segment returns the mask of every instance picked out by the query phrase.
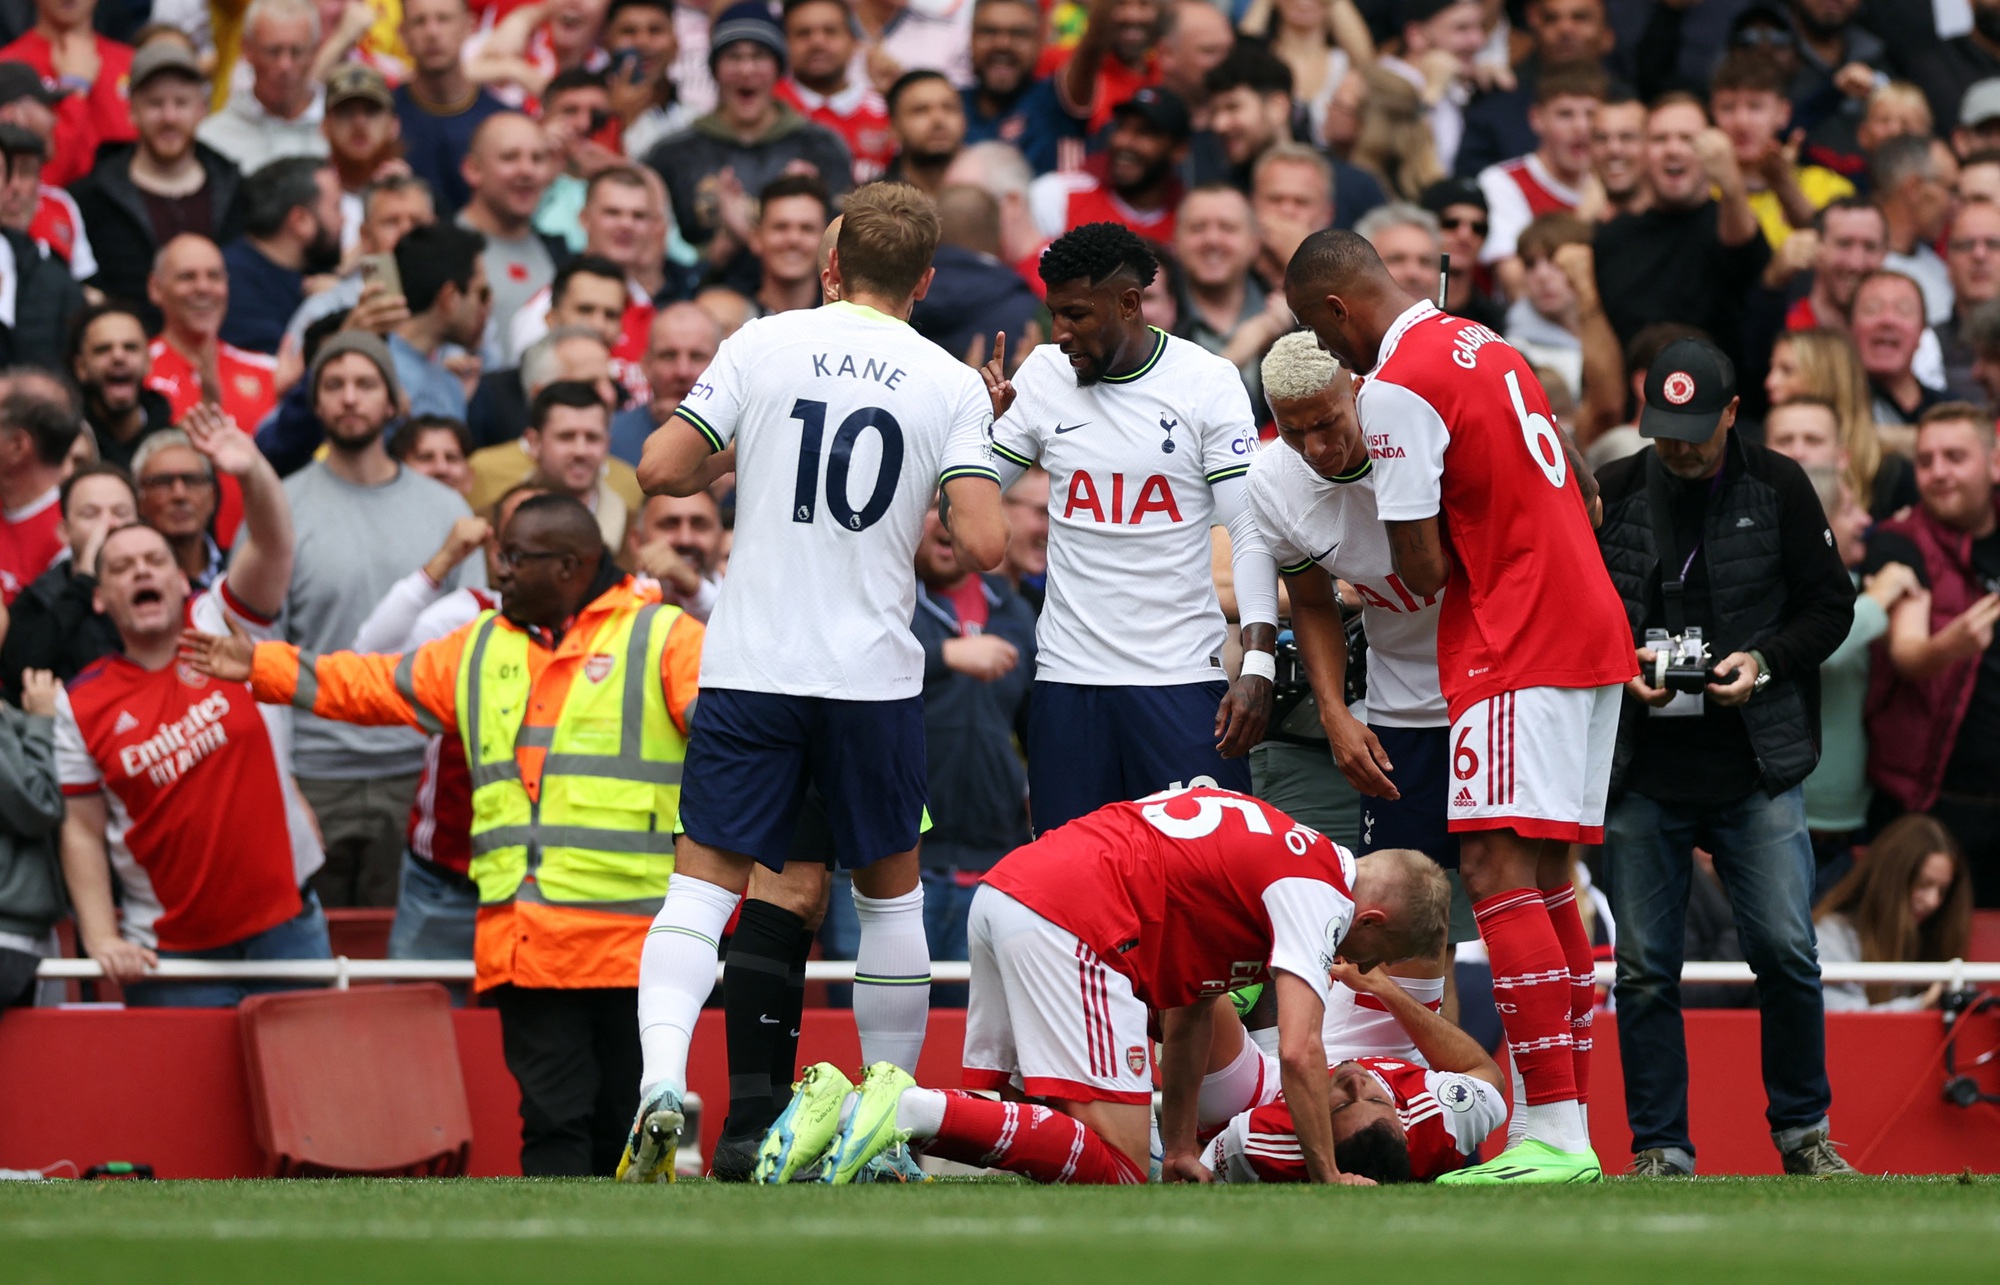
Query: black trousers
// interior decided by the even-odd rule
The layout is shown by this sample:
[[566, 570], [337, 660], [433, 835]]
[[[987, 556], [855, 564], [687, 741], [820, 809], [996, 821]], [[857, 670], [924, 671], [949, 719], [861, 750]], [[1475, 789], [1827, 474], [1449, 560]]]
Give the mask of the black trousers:
[[1972, 882], [1975, 906], [1982, 909], [2000, 908], [2000, 799], [1983, 799], [1942, 793], [1930, 810], [1931, 816], [1944, 825], [1958, 841], [1964, 854]]
[[637, 1109], [642, 1062], [635, 988], [542, 989], [505, 985], [490, 992], [501, 1018], [505, 1059], [520, 1088], [522, 1126], [521, 1169], [526, 1176], [610, 1176], [615, 1170]]

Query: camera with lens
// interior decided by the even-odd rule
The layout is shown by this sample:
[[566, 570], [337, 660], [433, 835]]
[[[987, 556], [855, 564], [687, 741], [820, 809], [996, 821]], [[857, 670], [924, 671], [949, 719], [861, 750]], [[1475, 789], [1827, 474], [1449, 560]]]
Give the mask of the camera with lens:
[[[1328, 739], [1319, 718], [1319, 708], [1292, 629], [1279, 632], [1274, 657], [1276, 668], [1269, 739], [1286, 743], [1325, 746]], [[1361, 614], [1357, 611], [1345, 620], [1346, 650], [1344, 701], [1351, 706], [1365, 699], [1368, 647]]]
[[1680, 635], [1673, 635], [1664, 630], [1650, 628], [1646, 632], [1646, 646], [1656, 654], [1650, 670], [1641, 675], [1651, 687], [1681, 693], [1701, 694], [1710, 683], [1726, 684], [1736, 679], [1735, 669], [1721, 674], [1712, 668], [1713, 659], [1700, 627], [1688, 627]]

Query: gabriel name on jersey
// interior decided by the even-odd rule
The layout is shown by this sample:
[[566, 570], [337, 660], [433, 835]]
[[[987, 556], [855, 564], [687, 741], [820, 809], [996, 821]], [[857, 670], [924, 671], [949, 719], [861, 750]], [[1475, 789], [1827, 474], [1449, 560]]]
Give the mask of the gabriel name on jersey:
[[1451, 556], [1448, 588], [1439, 610], [1437, 658], [1443, 694], [1454, 718], [1489, 697], [1535, 687], [1594, 688], [1622, 683], [1635, 673], [1630, 627], [1605, 565], [1544, 390], [1521, 354], [1491, 330], [1418, 301], [1403, 312], [1382, 340], [1377, 362], [1356, 395], [1356, 412], [1370, 448], [1377, 508], [1384, 523], [1437, 519]]

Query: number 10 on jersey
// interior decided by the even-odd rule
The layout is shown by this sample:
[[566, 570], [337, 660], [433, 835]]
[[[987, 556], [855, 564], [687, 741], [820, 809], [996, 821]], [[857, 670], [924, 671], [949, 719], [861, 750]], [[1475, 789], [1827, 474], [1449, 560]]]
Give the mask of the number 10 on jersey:
[[[863, 531], [881, 519], [894, 497], [904, 452], [903, 433], [897, 420], [887, 409], [866, 406], [849, 414], [836, 429], [830, 444], [825, 443], [827, 402], [798, 399], [790, 415], [802, 423], [802, 436], [796, 476], [793, 521], [811, 524], [817, 516], [822, 452], [826, 453], [826, 508], [840, 527], [853, 532]], [[857, 511], [849, 503], [849, 481], [853, 450], [862, 433], [872, 428], [881, 435], [882, 453], [875, 482], [865, 502]]]

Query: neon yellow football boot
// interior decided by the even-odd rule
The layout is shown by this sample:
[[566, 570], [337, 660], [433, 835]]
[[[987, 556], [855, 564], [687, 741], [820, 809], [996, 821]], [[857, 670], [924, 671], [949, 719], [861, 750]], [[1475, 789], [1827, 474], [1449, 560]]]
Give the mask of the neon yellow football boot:
[[751, 1181], [762, 1184], [788, 1183], [800, 1171], [821, 1157], [839, 1132], [841, 1108], [856, 1086], [837, 1068], [824, 1062], [808, 1067], [794, 1086], [794, 1095], [764, 1137], [758, 1149], [756, 1165]]
[[1603, 1181], [1602, 1169], [1593, 1151], [1564, 1152], [1536, 1140], [1525, 1140], [1509, 1148], [1493, 1160], [1480, 1165], [1447, 1173], [1435, 1179], [1439, 1185], [1594, 1183]]
[[671, 1182], [675, 1180], [674, 1165], [680, 1133], [684, 1120], [681, 1094], [663, 1085], [655, 1088], [640, 1106], [616, 1170], [616, 1180], [630, 1183]]
[[910, 1075], [886, 1060], [869, 1066], [852, 1109], [826, 1153], [820, 1177], [822, 1184], [839, 1185], [853, 1182], [867, 1163], [892, 1147], [909, 1142], [909, 1132], [896, 1126], [897, 1103], [904, 1091], [918, 1086]]

